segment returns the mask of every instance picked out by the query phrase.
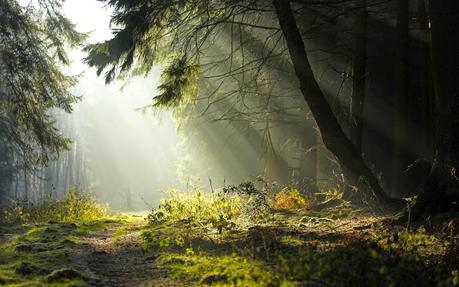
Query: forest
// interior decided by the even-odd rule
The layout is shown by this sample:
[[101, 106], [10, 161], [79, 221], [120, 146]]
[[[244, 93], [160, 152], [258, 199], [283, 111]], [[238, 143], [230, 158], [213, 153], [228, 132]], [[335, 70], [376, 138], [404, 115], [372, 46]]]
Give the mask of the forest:
[[459, 0], [0, 0], [0, 286], [110, 287], [149, 286], [265, 286], [269, 287], [334, 286], [459, 286], [459, 44]]

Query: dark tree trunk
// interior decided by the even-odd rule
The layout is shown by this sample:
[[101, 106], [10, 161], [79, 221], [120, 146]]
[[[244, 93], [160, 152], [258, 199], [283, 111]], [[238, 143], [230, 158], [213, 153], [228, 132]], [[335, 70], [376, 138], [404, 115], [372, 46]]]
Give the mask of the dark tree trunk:
[[357, 7], [354, 23], [355, 47], [353, 55], [353, 84], [351, 106], [351, 115], [350, 138], [359, 153], [362, 153], [362, 147], [363, 127], [364, 123], [363, 116], [365, 96], [366, 78], [367, 39], [367, 0], [360, 0], [356, 2]]
[[[454, 185], [457, 185], [457, 169], [459, 165], [459, 52], [459, 0], [436, 0], [430, 1], [431, 45], [431, 54], [433, 74], [433, 79], [436, 103], [436, 111], [438, 115], [435, 155], [430, 174], [426, 182], [424, 190], [421, 194], [415, 209], [417, 216], [424, 214], [425, 215], [448, 208], [452, 198], [459, 197], [458, 193], [454, 191]], [[448, 194], [453, 188], [453, 193]]]
[[420, 57], [419, 81], [422, 101], [422, 118], [423, 140], [424, 145], [423, 150], [423, 154], [427, 162], [432, 162], [433, 158], [434, 140], [434, 130], [435, 118], [434, 113], [435, 105], [434, 92], [432, 86], [432, 69], [431, 65], [428, 40], [429, 34], [429, 19], [427, 13], [426, 4], [424, 0], [418, 0], [418, 5], [417, 9], [418, 17], [418, 27], [422, 41], [418, 41], [418, 46]]
[[397, 0], [397, 18], [396, 31], [397, 35], [396, 56], [396, 86], [395, 101], [393, 154], [394, 158], [394, 162], [392, 178], [392, 188], [393, 194], [400, 196], [406, 193], [404, 190], [405, 184], [405, 170], [408, 164], [407, 154], [407, 150], [409, 146], [408, 139], [408, 126], [407, 119], [408, 93], [407, 89], [408, 85], [408, 63], [407, 65], [409, 46], [409, 1], [405, 0]]
[[286, 41], [295, 72], [300, 82], [300, 89], [316, 121], [325, 145], [338, 159], [342, 166], [353, 173], [353, 176], [356, 180], [362, 178], [364, 182], [368, 184], [376, 198], [384, 202], [394, 202], [384, 192], [375, 176], [365, 163], [360, 154], [355, 148], [353, 144], [345, 134], [342, 129], [331, 109], [313, 74], [305, 49], [304, 43], [297, 26], [289, 1], [277, 0], [273, 0], [274, 5], [279, 23]]

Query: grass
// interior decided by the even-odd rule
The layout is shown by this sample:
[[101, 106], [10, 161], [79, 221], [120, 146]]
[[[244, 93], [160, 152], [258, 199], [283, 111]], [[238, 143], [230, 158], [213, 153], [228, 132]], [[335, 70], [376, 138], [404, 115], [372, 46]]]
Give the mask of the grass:
[[[145, 252], [154, 254], [158, 258], [157, 263], [166, 268], [179, 280], [191, 286], [380, 286], [459, 286], [459, 276], [457, 259], [453, 254], [459, 254], [456, 240], [440, 232], [427, 233], [422, 227], [414, 231], [382, 225], [376, 218], [368, 225], [367, 218], [352, 211], [352, 207], [338, 196], [329, 199], [331, 193], [327, 193], [326, 203], [335, 200], [339, 203], [321, 210], [308, 210], [307, 207], [317, 203], [300, 199], [300, 194], [285, 189], [270, 202], [269, 211], [263, 219], [247, 221], [247, 217], [241, 212], [233, 219], [234, 226], [221, 232], [204, 217], [197, 221], [192, 217], [169, 216], [167, 213], [183, 212], [182, 206], [188, 206], [187, 197], [174, 198], [174, 204], [169, 206], [169, 210], [163, 209], [162, 219], [150, 221], [150, 225], [143, 229], [143, 239]], [[202, 199], [202, 193], [200, 203], [214, 204], [213, 200]], [[214, 206], [205, 206], [204, 209], [211, 210]]]
[[220, 233], [225, 229], [230, 229], [236, 219], [241, 215], [243, 198], [234, 194], [212, 193], [206, 193], [198, 190], [187, 193], [181, 192], [177, 190], [171, 190], [167, 192], [168, 197], [162, 201], [159, 207], [148, 216], [149, 222], [160, 222], [165, 220], [172, 221], [191, 221], [206, 226], [211, 226], [216, 229]]
[[[13, 286], [70, 286], [90, 284], [94, 279], [87, 266], [81, 266], [71, 260], [69, 254], [75, 254], [76, 245], [89, 233], [106, 228], [110, 225], [117, 228], [113, 235], [117, 255], [143, 266], [134, 270], [132, 275], [146, 280], [152, 270], [168, 270], [171, 277], [187, 286], [355, 286], [459, 286], [459, 243], [455, 235], [440, 228], [427, 231], [425, 227], [412, 223], [412, 230], [383, 223], [384, 217], [366, 214], [343, 200], [337, 191], [326, 192], [319, 202], [315, 197], [305, 198], [294, 189], [284, 189], [271, 195], [251, 190], [251, 186], [243, 185], [243, 192], [234, 187], [228, 192], [205, 193], [198, 191], [187, 194], [174, 191], [148, 217], [149, 225], [130, 224], [143, 216], [122, 215], [115, 217], [103, 217], [90, 220], [34, 222], [17, 225], [3, 225], [2, 232], [15, 235], [0, 243], [0, 285]], [[77, 276], [62, 276], [50, 281], [49, 276], [63, 268], [69, 268], [77, 272]]]
[[[159, 262], [168, 269], [179, 279], [191, 285], [234, 286], [304, 286], [310, 284], [316, 284], [324, 286], [458, 286], [459, 278], [457, 270], [452, 270], [444, 260], [444, 255], [450, 244], [434, 236], [415, 232], [400, 232], [381, 235], [376, 239], [374, 235], [356, 234], [333, 238], [329, 238], [330, 234], [313, 235], [308, 231], [293, 233], [286, 229], [265, 226], [220, 237], [211, 237], [207, 239], [197, 231], [183, 235], [187, 227], [183, 222], [172, 227], [167, 224], [147, 228], [144, 233], [149, 235], [143, 237], [152, 251], [159, 251]], [[398, 236], [400, 241], [387, 243]]]
[[48, 282], [52, 272], [64, 268], [75, 268], [69, 260], [69, 254], [81, 237], [92, 231], [103, 229], [106, 223], [107, 209], [98, 203], [91, 194], [71, 188], [64, 198], [55, 200], [46, 200], [38, 204], [22, 203], [14, 200], [0, 215], [0, 224], [3, 234], [11, 234], [10, 238], [0, 244], [0, 285], [13, 286], [70, 286], [84, 283], [84, 270], [80, 270], [81, 276], [72, 276], [68, 278], [64, 276], [58, 280]]
[[7, 238], [0, 242], [0, 285], [11, 286], [70, 286], [87, 285], [88, 281], [93, 280], [85, 267], [70, 261], [69, 253], [75, 252], [76, 244], [80, 242], [82, 238], [92, 232], [103, 229], [109, 224], [121, 224], [130, 222], [137, 219], [124, 215], [109, 217], [106, 207], [98, 203], [91, 194], [71, 189], [64, 198], [56, 200], [48, 200], [36, 205], [14, 202], [4, 211], [0, 218], [2, 234], [10, 234]]
[[37, 204], [27, 203], [19, 201], [11, 201], [8, 207], [4, 209], [0, 215], [0, 225], [26, 224], [41, 223], [52, 221], [61, 222], [88, 222], [108, 216], [108, 211], [107, 207], [97, 202], [95, 198], [90, 192], [78, 190], [72, 186], [63, 199], [50, 199], [44, 200]]

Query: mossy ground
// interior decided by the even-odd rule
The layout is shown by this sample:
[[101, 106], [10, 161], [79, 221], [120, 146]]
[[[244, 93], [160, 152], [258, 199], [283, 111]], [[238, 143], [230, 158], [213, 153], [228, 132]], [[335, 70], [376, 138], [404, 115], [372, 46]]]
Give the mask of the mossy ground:
[[[136, 219], [125, 216], [119, 216], [79, 223], [59, 222], [53, 222], [38, 224], [34, 224], [15, 226], [3, 226], [0, 241], [0, 285], [11, 286], [84, 286], [93, 283], [87, 281], [96, 280], [85, 266], [81, 266], [70, 259], [75, 250], [76, 245], [80, 243], [83, 238], [93, 232], [102, 230], [111, 224], [124, 224]], [[70, 276], [67, 275], [50, 282], [50, 275], [54, 271], [68, 269], [79, 272]]]
[[[304, 210], [274, 210], [262, 220], [244, 222], [220, 233], [217, 227], [190, 220], [166, 220], [149, 224], [139, 216], [121, 216], [96, 220], [84, 223], [54, 222], [17, 226], [2, 226], [0, 241], [0, 285], [13, 286], [280, 286], [459, 286], [459, 253], [457, 233], [449, 230], [447, 225], [437, 224], [438, 229], [426, 224], [411, 224], [409, 232], [404, 225], [399, 226], [388, 221], [386, 216], [377, 216], [355, 211], [355, 209], [340, 207], [341, 213], [334, 210], [308, 211]], [[49, 278], [51, 273], [62, 269], [75, 270], [79, 276], [62, 277], [50, 282]]]
[[363, 215], [332, 219], [325, 216], [327, 211], [321, 212], [290, 211], [272, 213], [267, 223], [254, 225], [221, 234], [187, 221], [163, 222], [144, 228], [143, 235], [146, 250], [155, 254], [158, 264], [170, 270], [175, 277], [191, 286], [366, 286], [459, 286], [457, 238], [440, 231], [426, 232], [423, 226], [415, 226], [413, 231], [407, 231], [405, 227], [388, 224], [384, 217]]

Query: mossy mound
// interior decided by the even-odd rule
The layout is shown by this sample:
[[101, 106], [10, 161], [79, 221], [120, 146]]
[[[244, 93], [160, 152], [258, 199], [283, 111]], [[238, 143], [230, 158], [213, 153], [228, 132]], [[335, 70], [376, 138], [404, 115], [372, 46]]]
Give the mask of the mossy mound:
[[77, 270], [69, 268], [65, 268], [63, 269], [55, 270], [45, 278], [48, 283], [53, 283], [65, 280], [80, 279], [84, 279], [82, 280], [86, 281], [90, 280], [90, 278], [85, 276]]

